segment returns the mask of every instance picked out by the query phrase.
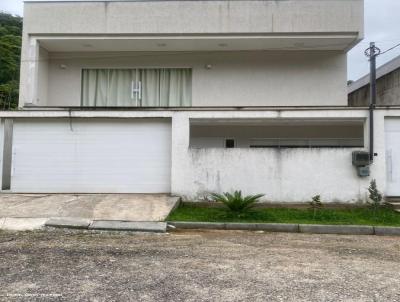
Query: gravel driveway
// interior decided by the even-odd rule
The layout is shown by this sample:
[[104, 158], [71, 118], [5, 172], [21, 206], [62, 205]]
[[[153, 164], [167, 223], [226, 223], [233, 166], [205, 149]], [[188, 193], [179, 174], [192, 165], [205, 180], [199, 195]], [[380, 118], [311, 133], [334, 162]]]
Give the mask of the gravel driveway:
[[12, 233], [0, 232], [0, 300], [9, 301], [181, 301], [400, 301], [400, 237], [318, 235], [230, 231], [178, 232], [163, 234], [93, 233], [89, 232], [54, 230], [50, 231]]

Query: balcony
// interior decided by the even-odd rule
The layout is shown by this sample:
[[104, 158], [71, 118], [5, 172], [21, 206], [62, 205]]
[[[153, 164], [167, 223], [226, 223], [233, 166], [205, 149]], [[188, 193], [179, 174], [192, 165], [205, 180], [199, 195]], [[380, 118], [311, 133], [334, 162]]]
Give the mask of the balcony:
[[[87, 69], [190, 68], [193, 73], [191, 106], [281, 106], [345, 105], [345, 53], [363, 37], [363, 0], [293, 0], [288, 1], [56, 1], [25, 1], [21, 73], [20, 106], [77, 107], [82, 106], [82, 70]], [[291, 96], [286, 92], [271, 91], [284, 84], [298, 92]], [[326, 96], [317, 95], [314, 87], [321, 87]], [[322, 73], [314, 71], [322, 66], [326, 70]]]

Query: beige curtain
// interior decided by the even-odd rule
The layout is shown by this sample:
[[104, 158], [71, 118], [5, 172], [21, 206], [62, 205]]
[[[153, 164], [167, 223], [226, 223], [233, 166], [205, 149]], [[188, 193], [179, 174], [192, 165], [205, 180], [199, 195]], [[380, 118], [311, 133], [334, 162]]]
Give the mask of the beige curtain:
[[160, 107], [160, 70], [156, 69], [141, 69], [140, 72], [140, 80], [142, 84], [141, 106], [150, 107]]
[[187, 107], [192, 105], [191, 97], [192, 91], [191, 87], [192, 79], [192, 74], [191, 69], [177, 69], [166, 68], [164, 69], [84, 69], [82, 72], [82, 98], [81, 102], [82, 106], [119, 106], [128, 107], [132, 106], [155, 107]]
[[108, 70], [93, 69], [95, 70], [83, 70], [82, 75], [82, 91], [81, 104], [84, 106], [107, 106], [108, 98]]
[[131, 96], [131, 84], [134, 77], [132, 70], [123, 70], [125, 69], [118, 70], [114, 69], [109, 71], [109, 93], [108, 98], [109, 102], [109, 106], [135, 106], [134, 101]]

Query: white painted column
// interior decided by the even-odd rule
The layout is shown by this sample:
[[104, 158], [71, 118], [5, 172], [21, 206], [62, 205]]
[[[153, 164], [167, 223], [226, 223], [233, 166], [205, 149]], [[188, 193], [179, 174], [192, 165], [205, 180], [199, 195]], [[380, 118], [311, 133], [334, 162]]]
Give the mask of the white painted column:
[[171, 193], [182, 196], [187, 194], [188, 192], [185, 191], [186, 184], [185, 177], [185, 172], [189, 163], [188, 152], [190, 136], [190, 128], [189, 117], [188, 113], [184, 112], [175, 112], [172, 117], [172, 124], [171, 163]]
[[36, 39], [28, 37], [25, 33], [23, 36], [21, 56], [20, 82], [19, 103], [19, 107], [23, 107], [25, 103], [29, 103], [36, 104], [37, 102], [38, 71], [39, 57], [39, 47]]

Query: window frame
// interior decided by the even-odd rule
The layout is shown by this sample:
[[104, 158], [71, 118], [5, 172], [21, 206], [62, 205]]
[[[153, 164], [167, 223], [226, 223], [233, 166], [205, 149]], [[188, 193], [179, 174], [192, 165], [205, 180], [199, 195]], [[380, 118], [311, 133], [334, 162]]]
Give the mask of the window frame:
[[[113, 107], [120, 108], [172, 108], [177, 107], [188, 108], [193, 107], [193, 70], [194, 70], [193, 66], [160, 66], [138, 66], [120, 67], [122, 66], [114, 67], [110, 66], [106, 67], [90, 66], [84, 66], [80, 68], [80, 107], [83, 108], [115, 108]], [[190, 79], [191, 90], [190, 97], [190, 106], [143, 106], [139, 100], [140, 106], [89, 106], [83, 105], [83, 74], [84, 70], [132, 70], [137, 70], [138, 72], [141, 70], [146, 70], [149, 69], [155, 70], [166, 69], [183, 69], [190, 70], [191, 74]], [[110, 81], [108, 77], [107, 82], [107, 92], [109, 90]], [[108, 73], [107, 73], [109, 78], [109, 71]]]

